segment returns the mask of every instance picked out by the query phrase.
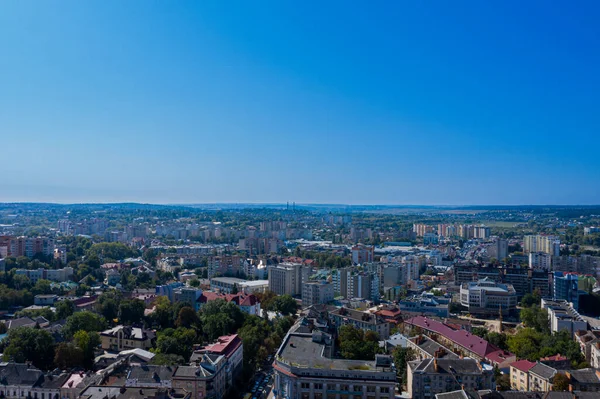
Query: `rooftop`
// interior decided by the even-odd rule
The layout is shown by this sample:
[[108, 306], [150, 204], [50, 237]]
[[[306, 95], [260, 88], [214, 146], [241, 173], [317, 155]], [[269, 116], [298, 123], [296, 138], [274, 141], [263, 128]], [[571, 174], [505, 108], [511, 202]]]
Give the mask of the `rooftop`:
[[[292, 333], [287, 336], [279, 350], [278, 355], [278, 360], [291, 366], [335, 370], [356, 370], [369, 371], [373, 372], [378, 371], [374, 360], [358, 360], [336, 359], [328, 358], [323, 355], [327, 353], [328, 345], [324, 342], [314, 342], [312, 334], [306, 334]], [[322, 335], [327, 336], [327, 334]]]
[[513, 354], [503, 351], [499, 348], [491, 344], [485, 340], [464, 330], [455, 330], [440, 322], [423, 316], [417, 316], [405, 321], [406, 324], [413, 325], [436, 333], [445, 337], [455, 343], [474, 353], [483, 358], [487, 358], [496, 361], [495, 359], [490, 357], [492, 354], [496, 358], [506, 358], [514, 356]]
[[536, 363], [524, 359], [511, 363], [510, 362], [510, 366], [524, 372], [527, 372], [536, 365]]
[[413, 373], [427, 373], [450, 374], [481, 374], [482, 370], [479, 364], [476, 360], [468, 358], [463, 359], [427, 359], [407, 362]]

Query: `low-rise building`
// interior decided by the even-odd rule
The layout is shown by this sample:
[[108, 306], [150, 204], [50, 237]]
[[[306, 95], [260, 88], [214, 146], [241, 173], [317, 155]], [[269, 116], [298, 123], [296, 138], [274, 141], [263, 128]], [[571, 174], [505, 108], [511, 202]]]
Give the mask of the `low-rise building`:
[[252, 294], [248, 295], [242, 293], [234, 294], [225, 294], [208, 291], [204, 291], [201, 296], [197, 299], [196, 303], [197, 309], [201, 309], [203, 305], [211, 301], [220, 299], [228, 302], [232, 302], [239, 306], [242, 311], [251, 315], [261, 315], [261, 310], [260, 303], [255, 295]]
[[45, 374], [40, 370], [30, 365], [10, 362], [8, 363], [0, 363], [0, 397], [17, 399], [18, 398], [45, 398], [50, 399], [60, 397], [60, 390], [63, 382], [68, 378], [68, 374]]
[[56, 294], [49, 294], [45, 295], [39, 294], [34, 296], [34, 305], [41, 306], [54, 306], [55, 302], [57, 301], [58, 297]]
[[534, 367], [536, 363], [524, 359], [514, 362], [510, 364], [510, 379], [511, 389], [519, 391], [529, 391], [529, 370]]
[[171, 388], [172, 386], [172, 377], [175, 370], [175, 366], [146, 365], [141, 366], [132, 366], [129, 370], [125, 382], [126, 387]]
[[240, 291], [240, 284], [245, 283], [247, 280], [231, 277], [215, 277], [210, 279], [210, 286], [211, 290], [221, 292], [221, 293], [230, 294], [235, 291]]
[[331, 335], [315, 330], [311, 333], [298, 333], [294, 328], [287, 334], [277, 352], [274, 364], [275, 380], [273, 388], [274, 398], [279, 399], [290, 398], [317, 399], [351, 397], [363, 397], [377, 399], [393, 399], [396, 382], [396, 374], [391, 357], [384, 355], [376, 355], [376, 360], [350, 360], [334, 358], [334, 341]]
[[15, 269], [15, 275], [22, 275], [28, 277], [32, 284], [34, 284], [38, 281], [42, 279], [51, 281], [62, 282], [70, 280], [74, 273], [74, 269], [70, 267], [66, 267], [61, 269], [46, 269], [42, 268], [36, 269]]
[[447, 392], [461, 389], [461, 388], [473, 391], [495, 388], [493, 368], [489, 367], [485, 368], [477, 361], [473, 359], [440, 359], [435, 358], [407, 362], [407, 389], [409, 396], [413, 399], [428, 399], [439, 393]]
[[429, 298], [421, 296], [415, 296], [398, 302], [398, 306], [402, 312], [408, 312], [423, 315], [433, 316], [445, 318], [449, 316], [448, 304], [441, 304], [435, 298]]
[[100, 333], [101, 343], [102, 349], [119, 352], [126, 349], [133, 349], [137, 348], [144, 349], [151, 349], [156, 336], [154, 331], [136, 327], [120, 325], [104, 331]]
[[329, 317], [333, 325], [337, 330], [344, 325], [351, 325], [364, 331], [372, 331], [378, 334], [380, 340], [384, 340], [390, 337], [390, 324], [382, 317], [372, 313], [342, 307], [329, 311]]
[[476, 282], [470, 282], [461, 284], [460, 293], [460, 304], [468, 308], [469, 313], [490, 315], [502, 313], [507, 314], [516, 309], [517, 303], [517, 295], [513, 285], [498, 283], [488, 278], [485, 278]]
[[569, 380], [569, 391], [600, 392], [600, 370], [589, 368], [585, 368], [587, 369], [571, 370], [565, 371], [564, 373]]

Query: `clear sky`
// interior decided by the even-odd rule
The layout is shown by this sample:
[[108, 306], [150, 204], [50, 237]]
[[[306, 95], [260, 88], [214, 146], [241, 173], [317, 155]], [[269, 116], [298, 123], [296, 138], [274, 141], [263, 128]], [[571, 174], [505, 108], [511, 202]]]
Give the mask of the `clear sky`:
[[218, 202], [295, 202], [370, 204], [600, 204], [600, 4], [596, 1], [298, 1], [15, 1], [0, 2], [0, 160], [2, 167], [0, 201], [199, 203]]

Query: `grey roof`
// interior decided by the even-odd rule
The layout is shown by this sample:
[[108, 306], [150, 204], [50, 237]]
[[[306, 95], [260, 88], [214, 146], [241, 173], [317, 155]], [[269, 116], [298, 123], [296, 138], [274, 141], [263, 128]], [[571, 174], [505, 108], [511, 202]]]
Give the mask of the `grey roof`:
[[354, 320], [359, 321], [363, 323], [373, 324], [373, 325], [386, 323], [384, 319], [377, 315], [367, 312], [360, 311], [343, 307], [330, 311], [329, 313], [337, 316]]
[[40, 383], [39, 382], [40, 387], [47, 389], [60, 389], [63, 385], [69, 378], [71, 374], [63, 373], [59, 375], [54, 375], [50, 374], [43, 376]]
[[526, 392], [516, 391], [490, 391], [483, 393], [479, 390], [479, 395], [481, 399], [544, 399], [545, 392], [536, 392], [530, 391]]
[[20, 317], [22, 318], [12, 319], [7, 321], [6, 324], [8, 330], [15, 328], [22, 327], [34, 327], [37, 323], [32, 319], [28, 317]]
[[571, 377], [571, 381], [588, 384], [600, 384], [600, 380], [596, 374], [595, 370], [591, 368], [585, 368], [587, 369], [571, 370], [567, 370]]
[[[279, 355], [282, 361], [293, 366], [299, 365], [314, 368], [323, 368], [335, 370], [349, 370], [359, 368], [364, 371], [376, 371], [375, 361], [371, 360], [356, 360], [334, 359], [324, 356], [323, 354], [330, 351], [331, 346], [321, 342], [314, 342], [311, 334], [305, 334], [292, 333], [287, 335], [286, 339], [279, 349]], [[323, 334], [323, 336], [328, 336], [328, 334]]]
[[203, 377], [208, 377], [213, 376], [214, 372], [200, 365], [201, 366], [178, 366], [172, 377], [186, 377], [190, 378]]
[[540, 377], [545, 379], [548, 380], [550, 379], [556, 374], [557, 370], [542, 363], [537, 362], [529, 371], [529, 373], [533, 373]]
[[573, 399], [575, 398], [573, 394], [569, 392], [549, 391], [544, 399]]
[[175, 371], [175, 367], [168, 366], [148, 365], [141, 366], [133, 366], [130, 371], [127, 377], [128, 380], [135, 380], [139, 383], [152, 384], [158, 384], [166, 380], [171, 380], [173, 375]]
[[82, 399], [103, 399], [107, 398], [130, 399], [141, 399], [162, 397], [167, 398], [167, 391], [163, 388], [134, 388], [120, 387], [98, 386], [90, 386], [82, 392], [78, 397]]
[[[434, 358], [437, 351], [439, 355], [438, 358], [453, 359], [457, 359], [460, 357], [447, 348], [434, 341], [430, 338], [426, 336], [416, 337], [410, 338], [410, 341], [417, 345], [419, 348]], [[444, 354], [440, 354], [440, 348], [446, 352]], [[417, 340], [422, 340], [418, 345]]]
[[33, 386], [38, 383], [43, 376], [42, 371], [26, 364], [18, 363], [0, 363], [0, 385], [14, 385]]
[[466, 393], [464, 390], [456, 390], [458, 391], [447, 392], [436, 394], [435, 397], [437, 399], [470, 399], [470, 398]]
[[[442, 374], [479, 374], [482, 372], [477, 361], [473, 359], [437, 359], [437, 373]], [[425, 359], [421, 361], [411, 361], [407, 363], [415, 374], [420, 372], [427, 373], [436, 373], [435, 368], [435, 359]]]

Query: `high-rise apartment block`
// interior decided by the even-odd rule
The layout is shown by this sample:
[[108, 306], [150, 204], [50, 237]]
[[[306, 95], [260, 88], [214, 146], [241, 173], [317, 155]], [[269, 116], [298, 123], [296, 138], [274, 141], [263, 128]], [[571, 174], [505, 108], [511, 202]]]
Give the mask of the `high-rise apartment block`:
[[302, 283], [302, 306], [306, 307], [318, 304], [325, 304], [333, 300], [334, 296], [334, 289], [332, 284], [326, 281], [311, 281], [313, 282]]
[[524, 243], [523, 248], [525, 253], [537, 252], [541, 252], [549, 254], [553, 256], [560, 256], [560, 239], [554, 236], [536, 235], [528, 235], [524, 237]]
[[277, 265], [271, 266], [268, 269], [269, 290], [279, 295], [290, 295], [294, 296], [302, 294], [302, 272], [303, 266], [302, 264], [288, 263], [282, 263]]
[[374, 247], [370, 246], [360, 245], [360, 244], [352, 247], [351, 251], [352, 255], [352, 262], [355, 264], [361, 264], [371, 262], [373, 262], [374, 258]]

